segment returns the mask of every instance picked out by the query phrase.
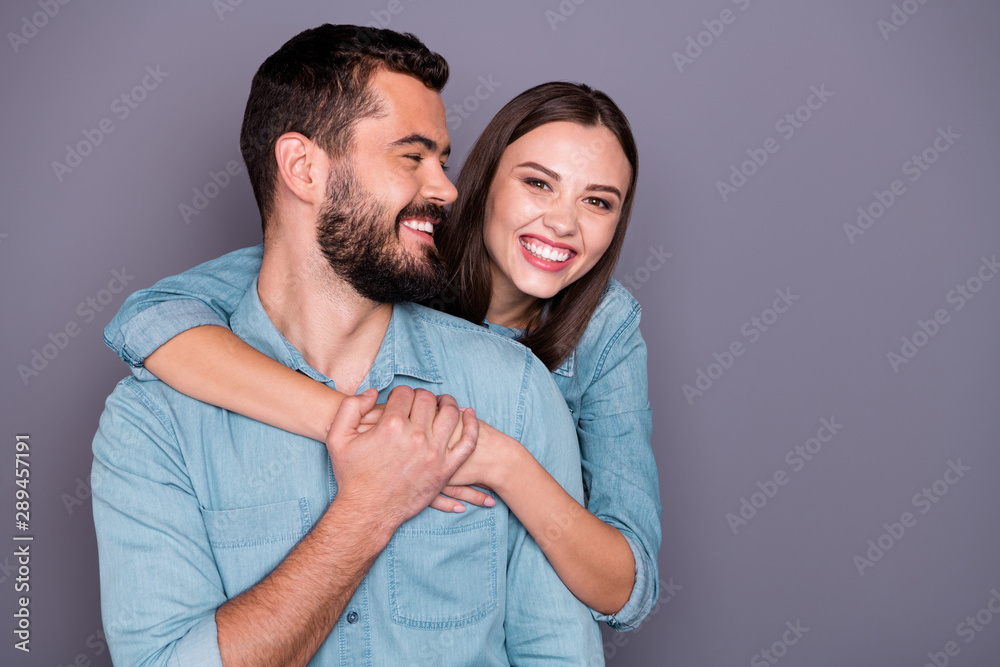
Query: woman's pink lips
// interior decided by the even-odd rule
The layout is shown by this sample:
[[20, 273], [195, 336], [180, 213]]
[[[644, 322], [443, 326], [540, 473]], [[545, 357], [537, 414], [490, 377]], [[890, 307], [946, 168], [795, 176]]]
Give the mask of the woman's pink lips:
[[573, 247], [562, 243], [558, 243], [541, 236], [533, 234], [523, 234], [520, 238], [536, 239], [541, 242], [551, 247], [568, 250], [575, 254], [577, 253]]
[[520, 241], [518, 245], [527, 261], [537, 268], [550, 272], [557, 272], [567, 267], [572, 262], [576, 255], [572, 254], [566, 261], [560, 262], [554, 262], [540, 258], [531, 253]]

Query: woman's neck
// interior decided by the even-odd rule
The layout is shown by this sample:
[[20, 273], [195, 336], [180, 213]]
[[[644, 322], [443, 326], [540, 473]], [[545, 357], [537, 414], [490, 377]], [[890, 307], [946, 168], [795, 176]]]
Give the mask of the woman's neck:
[[511, 295], [504, 296], [494, 289], [487, 314], [488, 322], [502, 326], [521, 329], [528, 329], [538, 323], [536, 321], [541, 312], [541, 300], [518, 292], [519, 298], [515, 298]]

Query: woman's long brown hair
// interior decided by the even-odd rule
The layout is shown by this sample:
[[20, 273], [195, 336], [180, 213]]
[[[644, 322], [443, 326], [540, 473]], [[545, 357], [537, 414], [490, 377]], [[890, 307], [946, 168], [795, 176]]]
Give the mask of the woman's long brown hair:
[[[480, 325], [486, 319], [492, 292], [492, 278], [489, 258], [484, 240], [485, 211], [490, 188], [504, 150], [520, 137], [545, 124], [566, 121], [589, 127], [606, 127], [617, 139], [631, 167], [631, 179], [621, 207], [614, 235], [607, 250], [590, 271], [549, 299], [540, 301], [534, 324], [520, 340], [551, 370], [557, 368], [577, 346], [595, 310], [618, 260], [630, 216], [637, 177], [638, 157], [636, 145], [627, 118], [607, 95], [582, 84], [563, 82], [550, 82], [532, 88], [520, 94], [503, 107], [488, 125], [471, 150], [457, 181], [458, 196], [449, 219], [435, 235], [440, 249], [449, 267], [449, 280], [444, 292], [429, 304]], [[588, 147], [581, 146], [581, 157], [586, 159]]]

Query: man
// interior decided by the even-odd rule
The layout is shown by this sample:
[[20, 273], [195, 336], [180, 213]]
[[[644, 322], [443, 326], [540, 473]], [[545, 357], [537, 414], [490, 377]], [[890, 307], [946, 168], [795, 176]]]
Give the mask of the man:
[[[572, 495], [582, 501], [580, 463], [572, 424], [546, 368], [523, 347], [461, 321], [406, 302], [440, 290], [444, 270], [426, 225], [438, 223], [457, 194], [441, 168], [450, 150], [441, 95], [448, 65], [413, 37], [382, 30], [328, 25], [297, 35], [266, 61], [254, 77], [240, 141], [264, 224], [264, 252], [260, 275], [230, 319], [231, 328], [246, 342], [292, 368], [355, 396], [345, 400], [332, 426], [326, 446], [191, 399], [156, 381], [123, 380], [109, 398], [94, 442], [93, 499], [100, 557], [103, 618], [113, 660], [122, 665], [414, 665], [602, 664], [600, 634], [590, 612], [564, 588], [538, 547], [502, 503], [452, 514], [425, 509], [475, 447], [477, 420], [470, 409], [460, 416], [455, 399], [526, 445]], [[379, 424], [359, 435], [360, 417], [389, 394]], [[449, 437], [461, 417], [465, 431], [451, 447]]]

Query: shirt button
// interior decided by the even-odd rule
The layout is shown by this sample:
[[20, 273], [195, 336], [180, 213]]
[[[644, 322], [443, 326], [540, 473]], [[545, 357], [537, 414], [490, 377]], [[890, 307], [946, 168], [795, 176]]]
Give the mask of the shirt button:
[[354, 611], [350, 611], [347, 616], [347, 621], [351, 624], [355, 624], [358, 620], [358, 614]]

